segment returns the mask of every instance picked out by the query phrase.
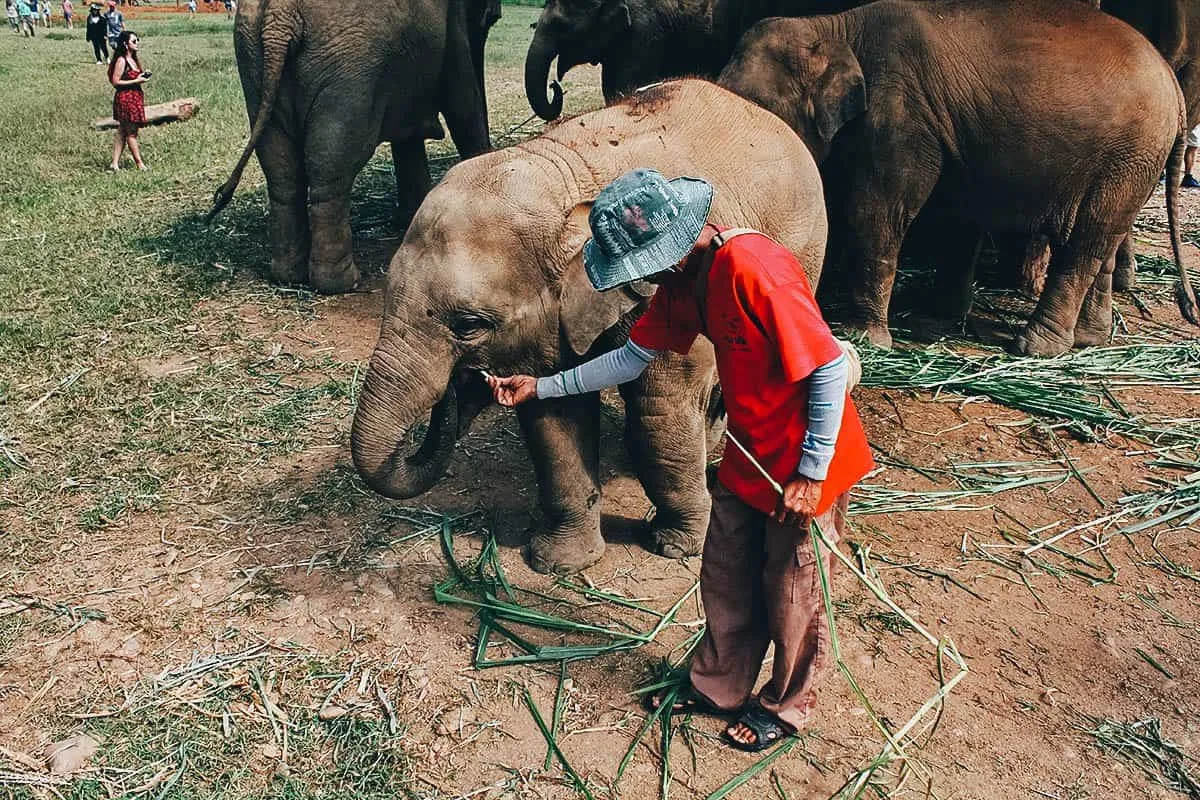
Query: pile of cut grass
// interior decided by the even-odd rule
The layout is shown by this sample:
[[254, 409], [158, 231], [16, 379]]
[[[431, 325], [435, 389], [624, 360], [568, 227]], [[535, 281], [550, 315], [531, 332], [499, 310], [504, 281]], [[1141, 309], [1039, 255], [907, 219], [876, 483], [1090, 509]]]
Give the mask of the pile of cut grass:
[[1063, 422], [1081, 435], [1093, 440], [1107, 434], [1118, 434], [1167, 449], [1176, 446], [1200, 448], [1200, 418], [1154, 419], [1132, 414], [1117, 398], [1113, 391], [1135, 387], [1195, 391], [1200, 384], [1200, 340], [1157, 344], [1144, 344], [1091, 348], [1051, 358], [1017, 358], [997, 353], [967, 354], [941, 345], [924, 348], [898, 348], [887, 350], [862, 345], [863, 386], [868, 387], [949, 392], [966, 396], [983, 396], [1001, 405]]
[[[499, 559], [496, 539], [489, 535], [476, 559], [464, 566], [455, 558], [449, 518], [441, 524], [441, 550], [452, 575], [434, 586], [434, 599], [440, 603], [475, 609], [479, 622], [474, 664], [477, 669], [549, 662], [564, 663], [642, 647], [654, 641], [675, 619], [684, 602], [699, 588], [696, 582], [665, 611], [659, 612], [635, 600], [561, 578], [556, 585], [565, 592], [556, 596], [511, 584]], [[597, 608], [632, 612], [650, 618], [651, 626], [641, 631], [624, 620], [625, 614], [596, 622]], [[510, 653], [493, 659], [489, 649], [507, 649]], [[535, 641], [534, 637], [547, 635], [551, 641]]]
[[[844, 555], [813, 524], [812, 531], [834, 661], [885, 745], [848, 778], [835, 795], [846, 800], [900, 788], [910, 774], [928, 780], [928, 773], [915, 753], [936, 730], [943, 702], [968, 672], [967, 666], [951, 640], [936, 638], [892, 600], [877, 574], [871, 575]], [[568, 664], [648, 645], [676, 621], [678, 610], [699, 585], [695, 584], [662, 613], [622, 596], [560, 579], [557, 585], [587, 602], [517, 586], [509, 581], [498, 558], [495, 539], [489, 535], [474, 561], [464, 566], [455, 557], [449, 520], [441, 528], [442, 551], [451, 575], [433, 588], [436, 601], [474, 609], [479, 623], [474, 658], [476, 669], [557, 662], [559, 678], [551, 719], [548, 723], [527, 689], [524, 701], [548, 747], [544, 768], [556, 759], [572, 785], [585, 800], [594, 800], [598, 776], [580, 776], [558, 744], [562, 697]], [[831, 552], [885, 608], [895, 632], [915, 631], [933, 648], [938, 687], [905, 724], [895, 728], [881, 718], [842, 657], [823, 550]], [[656, 677], [636, 694], [661, 693], [661, 701], [635, 733], [610, 783], [613, 797], [641, 742], [655, 726], [659, 725], [660, 798], [667, 799], [672, 781], [671, 746], [675, 736], [672, 707], [687, 681], [682, 667], [703, 634], [702, 627], [671, 648]], [[705, 800], [722, 800], [804, 741], [802, 735], [785, 738], [756, 762], [706, 796]], [[630, 611], [651, 617], [652, 626], [643, 632], [626, 621]], [[488, 651], [498, 645], [516, 653], [493, 658]], [[957, 670], [951, 675], [944, 674], [947, 663]], [[606, 608], [610, 619], [602, 620]]]
[[1200, 774], [1193, 772], [1200, 764], [1173, 742], [1163, 737], [1160, 719], [1149, 718], [1127, 723], [1114, 720], [1087, 718], [1077, 727], [1093, 738], [1095, 743], [1102, 751], [1127, 763], [1139, 770], [1153, 783], [1180, 793], [1193, 800], [1200, 800]]
[[888, 487], [866, 481], [855, 487], [849, 510], [850, 515], [892, 514], [896, 513], [975, 510], [985, 507], [968, 501], [1029, 487], [1059, 484], [1070, 478], [1070, 473], [1060, 462], [1046, 461], [1020, 462], [960, 463], [943, 468], [916, 467], [905, 465], [928, 478], [949, 478], [958, 488], [918, 490], [905, 490]]

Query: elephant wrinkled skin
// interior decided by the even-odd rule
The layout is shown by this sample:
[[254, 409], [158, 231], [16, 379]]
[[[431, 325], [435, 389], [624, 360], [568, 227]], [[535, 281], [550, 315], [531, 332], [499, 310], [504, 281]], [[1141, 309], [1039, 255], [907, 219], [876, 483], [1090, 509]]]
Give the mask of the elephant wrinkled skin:
[[[581, 259], [591, 201], [607, 183], [634, 167], [652, 167], [671, 177], [686, 175], [704, 178], [717, 188], [711, 218], [722, 225], [755, 227], [780, 241], [800, 258], [816, 286], [828, 231], [818, 170], [803, 142], [776, 117], [708, 82], [692, 80], [655, 85], [609, 108], [566, 121], [531, 141], [456, 165], [425, 200], [390, 266], [384, 320], [353, 423], [352, 448], [356, 468], [374, 490], [396, 498], [426, 492], [440, 476], [461, 429], [461, 377], [482, 371], [546, 375], [620, 344], [644, 301], [638, 293], [624, 290], [596, 293], [587, 281]], [[672, 557], [698, 553], [710, 509], [705, 484], [705, 430], [716, 377], [711, 348], [701, 339], [687, 356], [667, 355], [656, 360], [640, 379], [621, 388], [626, 407], [626, 439], [638, 477], [657, 510], [653, 525], [656, 551]], [[532, 537], [529, 562], [540, 571], [574, 572], [602, 557], [598, 436], [600, 399], [593, 394], [524, 404], [516, 411], [534, 466], [547, 530]], [[425, 442], [414, 456], [403, 452], [408, 430], [433, 413]]]
[[355, 177], [382, 141], [390, 141], [398, 191], [396, 218], [402, 224], [414, 213], [430, 186], [424, 140], [444, 137], [437, 115], [441, 111], [460, 153], [466, 158], [490, 150], [482, 59], [487, 32], [500, 15], [499, 0], [385, 0], [353, 6], [316, 0], [241, 0], [234, 29], [234, 46], [251, 126], [251, 136], [230, 178], [216, 192], [209, 220], [230, 200], [251, 154], [256, 152], [268, 184], [272, 278], [285, 284], [307, 284], [321, 293], [351, 291], [360, 279], [351, 249], [350, 194]]
[[740, 35], [752, 24], [768, 16], [798, 16], [839, 12], [859, 4], [852, 0], [547, 0], [525, 60], [525, 90], [532, 109], [545, 120], [557, 119], [562, 110], [562, 90], [557, 81], [550, 82], [552, 97], [546, 95], [551, 64], [557, 57], [557, 76], [559, 80], [574, 66], [585, 63], [602, 64], [602, 89], [607, 103], [658, 80], [688, 76], [715, 77], [727, 61]]
[[1194, 322], [1194, 304], [1182, 265], [1176, 216], [1185, 116], [1183, 97], [1170, 67], [1148, 41], [1125, 24], [1073, 0], [940, 0], [933, 2], [886, 0], [838, 15], [800, 19], [774, 19], [757, 24], [743, 37], [719, 83], [779, 114], [806, 140], [821, 163], [830, 206], [831, 252], [839, 244], [846, 255], [857, 322], [877, 345], [889, 345], [888, 308], [901, 244], [911, 222], [924, 208], [974, 229], [1046, 236], [1052, 250], [1046, 284], [1032, 318], [1012, 346], [1016, 353], [1047, 356], [1106, 340], [1111, 326], [1112, 272], [1116, 249], [1154, 187], [1169, 156], [1168, 209], [1177, 264], [1183, 277], [1180, 307]]
[[[1143, 34], [1160, 52], [1175, 72], [1185, 99], [1188, 131], [1200, 124], [1200, 0], [1104, 0], [1098, 4], [1101, 10], [1122, 20]], [[1124, 240], [1118, 251], [1113, 277], [1113, 289], [1127, 289], [1136, 284], [1136, 265], [1131, 232]]]

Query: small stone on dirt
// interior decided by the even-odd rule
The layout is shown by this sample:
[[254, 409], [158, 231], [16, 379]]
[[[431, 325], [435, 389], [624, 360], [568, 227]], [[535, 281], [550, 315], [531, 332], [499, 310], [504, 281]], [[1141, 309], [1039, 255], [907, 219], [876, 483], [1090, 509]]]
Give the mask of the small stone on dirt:
[[260, 751], [263, 757], [269, 759], [275, 759], [280, 757], [281, 753], [280, 749], [274, 745], [269, 743], [261, 746]]
[[100, 743], [85, 734], [78, 735], [47, 745], [43, 751], [49, 771], [56, 775], [70, 775], [80, 770], [97, 751]]
[[318, 713], [318, 718], [323, 721], [331, 721], [345, 716], [349, 713], [348, 709], [338, 705], [330, 704], [322, 707]]

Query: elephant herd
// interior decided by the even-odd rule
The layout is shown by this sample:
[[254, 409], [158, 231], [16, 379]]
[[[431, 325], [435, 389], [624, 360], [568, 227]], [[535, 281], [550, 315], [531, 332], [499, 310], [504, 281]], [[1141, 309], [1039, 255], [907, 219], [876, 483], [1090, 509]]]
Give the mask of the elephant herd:
[[[234, 41], [253, 132], [233, 175], [217, 194], [213, 214], [228, 200], [251, 153], [257, 153], [268, 182], [273, 277], [327, 292], [348, 291], [359, 279], [350, 248], [349, 195], [353, 179], [382, 139], [391, 141], [405, 238], [390, 264], [383, 322], [350, 435], [355, 466], [371, 488], [393, 498], [427, 491], [444, 474], [456, 441], [490, 400], [481, 372], [547, 374], [620, 343], [653, 287], [639, 285], [601, 295], [589, 288], [580, 260], [591, 200], [605, 184], [635, 166], [706, 178], [717, 188], [713, 221], [761, 230], [797, 253], [815, 287], [823, 271], [848, 284], [856, 326], [878, 344], [889, 344], [888, 307], [901, 245], [917, 215], [952, 230], [1007, 232], [1050, 247], [1045, 289], [1014, 351], [1047, 356], [1103, 341], [1111, 328], [1114, 270], [1138, 212], [1166, 168], [1168, 209], [1183, 315], [1197, 323], [1176, 220], [1186, 127], [1200, 106], [1200, 1], [1162, 0], [1096, 5], [1078, 0], [885, 0], [870, 4], [792, 0], [547, 0], [527, 55], [526, 87], [533, 110], [546, 118], [561, 115], [563, 95], [549, 68], [557, 58], [559, 79], [576, 63], [602, 62], [606, 109], [564, 120], [526, 143], [489, 153], [482, 67], [483, 43], [500, 10], [495, 0], [389, 0], [366, 15], [345, 15], [310, 0], [245, 0], [239, 8]], [[698, 553], [708, 513], [703, 467], [720, 405], [711, 350], [698, 344], [688, 356], [668, 356], [623, 390], [627, 440], [637, 475], [657, 511], [651, 525], [653, 550], [672, 557]], [[599, 399], [596, 395], [532, 402], [516, 411], [533, 462], [546, 526], [531, 541], [530, 564], [541, 571], [574, 572], [600, 559]], [[431, 190], [423, 140], [441, 135], [440, 112], [464, 158]], [[960, 259], [937, 270], [942, 311], [964, 314], [973, 278]], [[426, 418], [429, 426], [414, 453], [405, 442]]]

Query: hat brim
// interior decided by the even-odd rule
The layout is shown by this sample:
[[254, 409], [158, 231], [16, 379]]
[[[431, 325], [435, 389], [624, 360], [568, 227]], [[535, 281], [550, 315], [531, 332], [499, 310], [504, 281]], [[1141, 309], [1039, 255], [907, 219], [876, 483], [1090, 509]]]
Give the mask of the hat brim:
[[638, 281], [667, 270], [682, 261], [694, 247], [706, 223], [714, 194], [713, 187], [705, 181], [687, 177], [680, 177], [668, 182], [684, 199], [683, 208], [669, 228], [653, 241], [617, 259], [609, 258], [592, 238], [587, 241], [583, 249], [584, 267], [590, 282], [597, 291], [605, 291]]

